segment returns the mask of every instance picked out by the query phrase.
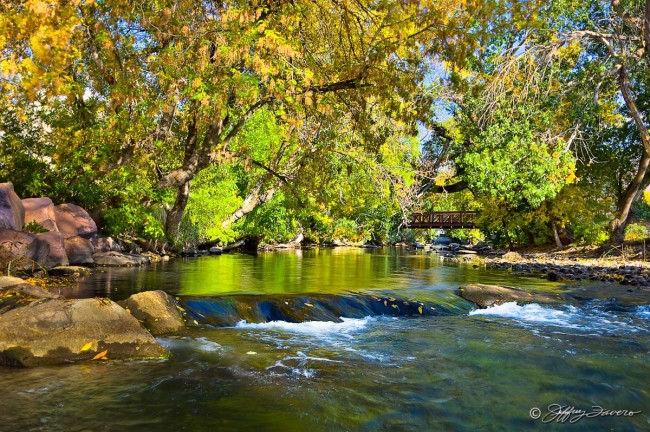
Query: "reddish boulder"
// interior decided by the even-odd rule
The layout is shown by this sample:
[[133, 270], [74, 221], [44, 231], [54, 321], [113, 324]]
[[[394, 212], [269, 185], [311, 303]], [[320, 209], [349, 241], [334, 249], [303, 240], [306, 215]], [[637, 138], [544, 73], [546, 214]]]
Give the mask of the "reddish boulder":
[[11, 270], [28, 269], [46, 263], [49, 253], [49, 246], [48, 242], [37, 238], [36, 235], [19, 231], [4, 229], [0, 229], [0, 261], [10, 262]]
[[25, 210], [22, 202], [14, 190], [13, 184], [10, 181], [5, 183], [0, 183], [0, 229], [18, 230], [22, 230], [24, 224]]
[[49, 246], [49, 253], [44, 262], [41, 264], [48, 268], [59, 266], [67, 266], [69, 262], [64, 243], [64, 235], [58, 232], [50, 232], [44, 233], [36, 234], [37, 239], [47, 242]]
[[90, 240], [79, 236], [65, 238], [64, 243], [65, 249], [70, 265], [89, 264], [93, 264], [94, 262], [93, 258], [94, 248]]
[[44, 197], [42, 198], [28, 198], [22, 200], [25, 210], [25, 224], [35, 221], [42, 225], [46, 230], [53, 232], [59, 232], [56, 222], [55, 211], [53, 203], [50, 198]]
[[54, 207], [55, 213], [56, 224], [60, 232], [64, 234], [66, 238], [70, 237], [79, 236], [90, 238], [97, 235], [97, 227], [95, 222], [90, 216], [86, 210], [74, 204], [62, 204]]
[[110, 237], [99, 237], [91, 239], [96, 252], [107, 252], [111, 251], [122, 252], [122, 248], [120, 246], [115, 240]]

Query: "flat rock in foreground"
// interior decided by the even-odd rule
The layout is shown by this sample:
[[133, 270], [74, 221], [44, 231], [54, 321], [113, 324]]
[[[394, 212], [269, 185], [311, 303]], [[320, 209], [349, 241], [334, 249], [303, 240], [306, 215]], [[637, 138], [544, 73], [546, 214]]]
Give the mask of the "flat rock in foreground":
[[555, 303], [560, 303], [567, 300], [559, 295], [536, 293], [512, 287], [482, 284], [470, 284], [459, 288], [455, 293], [461, 297], [473, 303], [480, 308], [485, 308], [492, 306], [514, 301], [520, 303], [540, 303], [544, 304]]
[[0, 316], [0, 365], [19, 366], [31, 366], [61, 364], [98, 358], [105, 358], [113, 360], [127, 360], [161, 358], [170, 355], [139, 322], [124, 309], [110, 300], [98, 299], [63, 300], [57, 298], [33, 302], [27, 306], [14, 309]]

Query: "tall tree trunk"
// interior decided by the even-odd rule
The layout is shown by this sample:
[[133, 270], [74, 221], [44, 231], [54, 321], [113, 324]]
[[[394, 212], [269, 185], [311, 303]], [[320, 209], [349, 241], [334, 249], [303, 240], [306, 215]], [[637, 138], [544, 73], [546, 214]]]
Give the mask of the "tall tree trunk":
[[610, 235], [610, 242], [617, 244], [621, 244], [624, 240], [624, 230], [631, 216], [630, 211], [633, 203], [638, 196], [644, 181], [647, 172], [650, 165], [650, 135], [644, 123], [643, 118], [635, 102], [630, 89], [630, 83], [625, 64], [622, 64], [619, 70], [618, 80], [623, 98], [635, 124], [643, 145], [643, 153], [635, 176], [631, 183], [629, 184], [617, 206], [617, 215], [610, 223], [609, 227]]
[[644, 178], [650, 165], [650, 156], [644, 151], [638, 167], [637, 172], [634, 178], [627, 188], [622, 198], [619, 202], [617, 208], [617, 216], [611, 221], [609, 226], [610, 236], [610, 242], [617, 244], [621, 244], [624, 240], [624, 231], [630, 218], [632, 205], [638, 196], [644, 183]]
[[564, 246], [560, 238], [559, 233], [557, 228], [557, 224], [555, 222], [551, 222], [552, 229], [556, 245], [558, 248], [562, 248]]
[[171, 210], [167, 213], [167, 217], [165, 223], [165, 236], [173, 243], [178, 239], [182, 218], [189, 198], [190, 190], [190, 182], [188, 181], [178, 188], [178, 189], [174, 205]]

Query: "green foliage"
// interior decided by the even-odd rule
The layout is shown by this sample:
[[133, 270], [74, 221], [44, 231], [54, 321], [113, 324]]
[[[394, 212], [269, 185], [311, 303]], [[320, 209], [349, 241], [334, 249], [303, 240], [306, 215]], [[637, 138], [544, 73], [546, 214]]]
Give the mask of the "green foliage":
[[27, 223], [26, 223], [22, 230], [22, 231], [35, 234], [48, 232], [48, 230], [43, 227], [44, 226], [35, 220], [33, 220]]
[[644, 240], [650, 237], [650, 232], [645, 224], [637, 223], [631, 223], [626, 227], [624, 235], [624, 241], [635, 241]]
[[140, 237], [152, 239], [164, 239], [164, 230], [160, 218], [160, 214], [156, 215], [155, 209], [144, 206], [122, 205], [117, 207], [108, 209], [102, 213], [102, 218], [104, 222], [104, 229], [108, 235], [115, 236], [121, 236]]

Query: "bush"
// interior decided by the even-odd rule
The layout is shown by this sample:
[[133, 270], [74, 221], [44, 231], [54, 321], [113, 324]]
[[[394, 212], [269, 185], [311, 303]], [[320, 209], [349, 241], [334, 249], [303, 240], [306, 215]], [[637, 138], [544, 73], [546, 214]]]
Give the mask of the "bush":
[[630, 223], [626, 228], [624, 234], [624, 241], [636, 241], [643, 240], [649, 237], [649, 233], [648, 229], [644, 224], [638, 223]]

